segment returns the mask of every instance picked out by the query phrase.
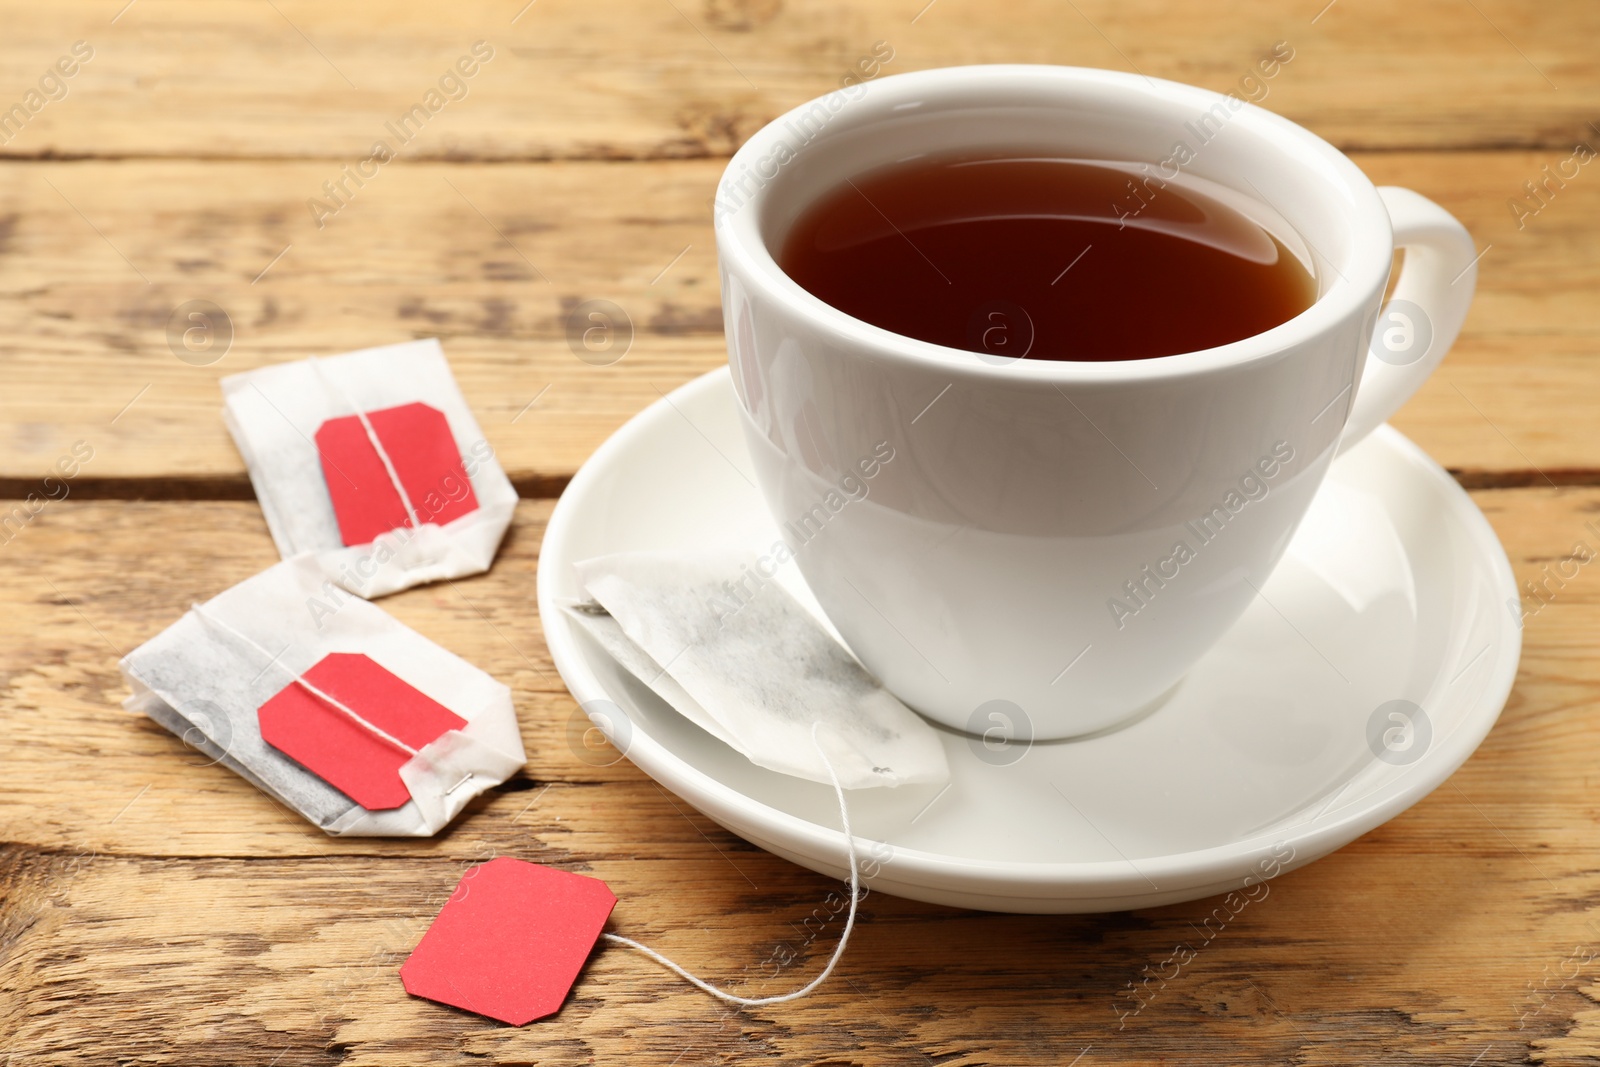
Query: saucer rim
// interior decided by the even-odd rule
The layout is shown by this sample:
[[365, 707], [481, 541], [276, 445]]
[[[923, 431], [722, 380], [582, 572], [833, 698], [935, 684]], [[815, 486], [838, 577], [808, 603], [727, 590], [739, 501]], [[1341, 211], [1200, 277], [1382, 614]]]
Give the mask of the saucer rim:
[[[983, 859], [893, 845], [892, 882], [901, 892], [928, 883], [928, 892], [946, 901], [968, 894], [993, 900], [1155, 897], [1150, 888], [1161, 878], [1173, 879], [1156, 890], [1162, 896], [1241, 877], [1242, 865], [1286, 842], [1305, 849], [1281, 867], [1286, 871], [1313, 861], [1400, 814], [1442, 785], [1473, 754], [1496, 723], [1514, 684], [1521, 653], [1521, 627], [1502, 627], [1506, 634], [1487, 682], [1467, 698], [1473, 706], [1460, 725], [1403, 772], [1329, 816], [1314, 816], [1296, 833], [1275, 830], [1204, 848], [1130, 860], [1044, 861]], [[583, 507], [590, 488], [619, 456], [650, 435], [658, 421], [701, 393], [723, 388], [733, 397], [730, 370], [725, 364], [662, 395], [613, 433], [580, 467], [553, 509], [542, 541], [536, 580], [539, 614], [554, 665], [578, 705], [609, 697], [555, 600], [555, 561], [573, 558], [566, 548], [573, 514]], [[675, 792], [713, 820], [777, 855], [806, 857], [814, 865], [846, 870], [844, 833], [759, 801], [692, 765], [633, 723], [622, 754], [652, 779]], [[1451, 507], [1442, 520], [1457, 520], [1506, 599], [1517, 598], [1515, 579], [1503, 546], [1469, 495], [1436, 461], [1392, 426], [1383, 423], [1360, 447], [1385, 448], [1423, 477], [1442, 485]], [[871, 841], [855, 834], [858, 847]]]

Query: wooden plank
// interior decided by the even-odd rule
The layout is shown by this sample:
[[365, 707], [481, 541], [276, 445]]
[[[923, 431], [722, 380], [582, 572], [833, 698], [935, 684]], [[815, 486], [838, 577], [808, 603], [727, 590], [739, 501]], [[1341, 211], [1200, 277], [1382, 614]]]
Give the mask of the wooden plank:
[[495, 51], [455, 100], [444, 99], [406, 151], [418, 157], [508, 159], [722, 157], [767, 120], [832, 88], [881, 40], [894, 50], [888, 73], [967, 63], [1026, 62], [1107, 67], [1233, 91], [1277, 41], [1289, 42], [1295, 58], [1255, 97], [1343, 146], [1369, 148], [1524, 146], [1570, 148], [1600, 111], [1600, 78], [1588, 47], [1600, 31], [1600, 11], [1580, 0], [1536, 5], [1428, 0], [1398, 6], [1379, 0], [1255, 0], [1231, 5], [1226, 13], [1160, 0], [1009, 3], [1002, 18], [979, 0], [806, 0], [704, 0], [695, 4], [626, 0], [607, 5], [603, 22], [580, 0], [469, 0], [444, 6], [412, 0], [371, 8], [287, 0], [274, 3], [143, 0], [123, 11], [100, 0], [62, 0], [47, 9], [11, 0], [0, 9], [0, 68], [11, 72], [3, 106], [17, 102], [77, 39], [93, 47], [93, 58], [67, 82], [67, 97], [44, 105], [0, 151], [10, 155], [308, 156], [354, 163], [480, 39]]
[[[607, 434], [661, 393], [725, 361], [709, 201], [721, 166], [716, 161], [616, 164], [395, 165], [318, 230], [303, 201], [336, 172], [322, 162], [93, 162], [0, 164], [0, 488], [20, 496], [78, 439], [96, 450], [78, 486], [111, 480], [167, 481], [156, 490], [247, 496], [241, 463], [219, 420], [218, 376], [266, 363], [427, 336], [440, 336], [468, 398], [507, 469], [528, 494], [555, 491]], [[1600, 179], [1584, 169], [1537, 214], [1517, 219], [1507, 204], [1560, 153], [1363, 153], [1357, 159], [1379, 182], [1405, 184], [1437, 199], [1464, 220], [1484, 248], [1478, 299], [1465, 333], [1445, 367], [1401, 415], [1397, 424], [1445, 464], [1484, 480], [1537, 469], [1559, 479], [1600, 469], [1592, 432], [1592, 397], [1599, 388]], [[594, 366], [575, 355], [567, 334], [572, 309], [589, 299], [608, 299], [623, 307], [635, 331], [630, 351], [614, 366]], [[199, 298], [225, 308], [235, 330], [231, 351], [213, 366], [193, 366], [175, 356], [167, 325], [175, 307]]]
[[[0, 194], [15, 204], [7, 254], [0, 252], [0, 399], [6, 420], [0, 475], [29, 477], [54, 462], [61, 443], [84, 438], [97, 452], [83, 474], [94, 479], [167, 475], [240, 479], [242, 464], [219, 419], [219, 376], [266, 363], [427, 336], [441, 336], [462, 387], [508, 471], [521, 482], [568, 475], [620, 422], [669, 389], [725, 360], [708, 203], [719, 167], [714, 164], [569, 164], [480, 168], [425, 164], [392, 168], [319, 231], [304, 209], [304, 199], [337, 172], [324, 163], [160, 163], [0, 166]], [[166, 327], [174, 307], [191, 299], [209, 299], [227, 310], [234, 330], [233, 348], [220, 362], [199, 368], [176, 358]], [[634, 340], [621, 363], [601, 367], [578, 358], [567, 338], [567, 319], [580, 303], [598, 297], [621, 304], [633, 324]]]
[[[427, 842], [338, 841], [319, 834], [161, 731], [123, 714], [115, 658], [200, 599], [274, 559], [262, 523], [250, 503], [58, 502], [0, 551], [0, 779], [0, 1034], [15, 1065], [118, 1062], [345, 1064], [662, 1062], [1033, 1064], [1090, 1064], [1416, 1062], [1489, 1065], [1587, 1063], [1600, 1054], [1600, 870], [1589, 779], [1600, 749], [1591, 721], [1600, 698], [1600, 589], [1589, 565], [1563, 580], [1555, 566], [1581, 540], [1593, 550], [1600, 489], [1518, 489], [1474, 493], [1507, 548], [1520, 581], [1544, 585], [1542, 599], [1528, 598], [1523, 668], [1501, 722], [1469, 763], [1431, 798], [1331, 857], [1285, 877], [1208, 939], [1202, 931], [1216, 899], [1115, 916], [1034, 918], [961, 912], [872, 894], [840, 971], [817, 995], [792, 1005], [733, 1012], [615, 946], [598, 951], [560, 1015], [516, 1030], [406, 997], [394, 971], [467, 864], [506, 853], [604, 877], [622, 896], [612, 927], [656, 945], [697, 971], [754, 993], [784, 992], [818, 971], [840, 929], [837, 920], [804, 925], [839, 887], [720, 832], [624, 762], [600, 769], [574, 755], [564, 731], [573, 704], [551, 672], [534, 613], [533, 566], [549, 502], [523, 503], [510, 541], [490, 575], [385, 599], [395, 615], [513, 685], [531, 760], [525, 776], [482, 800], [449, 832]], [[1168, 961], [1179, 944], [1196, 952], [1177, 972]]]

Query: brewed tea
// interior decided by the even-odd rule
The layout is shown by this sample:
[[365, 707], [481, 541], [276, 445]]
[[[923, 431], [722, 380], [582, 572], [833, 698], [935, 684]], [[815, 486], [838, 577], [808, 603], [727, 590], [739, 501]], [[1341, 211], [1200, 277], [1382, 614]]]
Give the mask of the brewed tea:
[[924, 158], [861, 174], [820, 198], [797, 219], [781, 249], [780, 265], [798, 284], [825, 302], [861, 320], [908, 337], [982, 354], [995, 363], [1017, 358], [1081, 361], [1146, 359], [1210, 348], [1253, 336], [1291, 319], [1312, 304], [1316, 291], [1311, 273], [1277, 236], [1181, 173], [1166, 181], [1153, 168], [1075, 159], [1007, 156], [1002, 158]]

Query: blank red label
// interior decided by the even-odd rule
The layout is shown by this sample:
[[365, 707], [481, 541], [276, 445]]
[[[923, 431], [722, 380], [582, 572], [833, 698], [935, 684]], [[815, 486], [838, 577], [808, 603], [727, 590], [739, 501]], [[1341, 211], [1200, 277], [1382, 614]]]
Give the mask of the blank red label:
[[[412, 798], [398, 771], [412, 755], [293, 681], [262, 705], [258, 712], [262, 739], [370, 811], [400, 808]], [[362, 720], [417, 751], [450, 730], [465, 727], [466, 721], [362, 654], [331, 653], [303, 674], [304, 680], [355, 712]]]
[[[462, 457], [443, 412], [419, 402], [370, 412], [366, 415], [421, 523], [442, 525], [476, 510], [479, 506], [463, 465]], [[314, 436], [344, 546], [367, 545], [383, 533], [413, 525], [394, 481], [356, 414], [326, 420]]]
[[468, 871], [399, 973], [407, 992], [517, 1026], [554, 1013], [560, 1008], [594, 946], [617, 900], [603, 881], [502, 856]]

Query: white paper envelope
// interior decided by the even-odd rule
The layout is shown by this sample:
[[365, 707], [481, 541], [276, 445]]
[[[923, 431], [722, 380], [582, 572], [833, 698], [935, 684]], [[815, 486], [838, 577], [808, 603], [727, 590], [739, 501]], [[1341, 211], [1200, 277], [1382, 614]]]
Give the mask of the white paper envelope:
[[[443, 828], [473, 797], [509, 778], [525, 763], [525, 757], [509, 687], [395, 620], [380, 608], [336, 587], [313, 555], [304, 554], [278, 564], [199, 605], [121, 661], [120, 668], [133, 691], [124, 706], [142, 712], [333, 835], [428, 836]], [[363, 752], [389, 744], [401, 783], [387, 782], [404, 802], [383, 810], [368, 810], [307, 766], [338, 760], [352, 737]], [[392, 718], [396, 691], [456, 723], [440, 733], [404, 740]], [[330, 666], [359, 666], [359, 685], [346, 678], [338, 696], [305, 680]], [[272, 718], [275, 744], [263, 736], [262, 710], [272, 700], [275, 708], [303, 709], [309, 716]]]
[[[223, 378], [224, 420], [243, 457], [275, 543], [284, 559], [312, 551], [339, 585], [369, 599], [420, 584], [487, 571], [512, 517], [518, 497], [457, 387], [438, 341], [430, 339], [269, 366]], [[432, 445], [440, 417], [453, 443], [454, 463], [432, 462], [418, 440]], [[358, 525], [370, 527], [352, 535], [346, 528], [364, 509], [340, 501], [391, 501], [385, 513]]]

